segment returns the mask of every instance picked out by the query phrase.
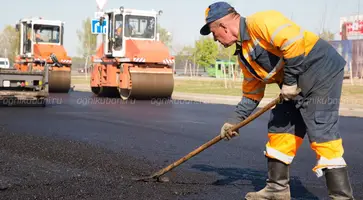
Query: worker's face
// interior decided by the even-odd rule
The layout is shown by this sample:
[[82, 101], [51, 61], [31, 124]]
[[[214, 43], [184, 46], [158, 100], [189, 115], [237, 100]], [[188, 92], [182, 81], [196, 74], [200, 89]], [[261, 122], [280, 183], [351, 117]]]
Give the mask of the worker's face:
[[235, 41], [233, 36], [231, 32], [228, 28], [228, 27], [223, 24], [223, 23], [214, 22], [210, 24], [210, 29], [213, 35], [215, 41], [217, 41], [223, 45], [226, 48], [234, 44]]

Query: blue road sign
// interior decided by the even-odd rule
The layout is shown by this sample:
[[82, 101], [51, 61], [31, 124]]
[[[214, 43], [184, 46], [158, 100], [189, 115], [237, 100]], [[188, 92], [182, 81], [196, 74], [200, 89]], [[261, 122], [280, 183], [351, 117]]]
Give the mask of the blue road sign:
[[99, 19], [93, 19], [91, 23], [92, 23], [91, 26], [91, 30], [92, 34], [105, 34], [108, 26], [107, 20], [103, 20], [102, 26], [100, 23]]

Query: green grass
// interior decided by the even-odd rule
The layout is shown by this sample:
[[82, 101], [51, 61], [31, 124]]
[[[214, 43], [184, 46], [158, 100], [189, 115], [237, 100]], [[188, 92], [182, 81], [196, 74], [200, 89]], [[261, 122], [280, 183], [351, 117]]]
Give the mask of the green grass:
[[351, 95], [363, 97], [363, 86], [361, 85], [355, 85], [345, 84], [344, 86], [343, 84], [342, 94], [346, 96], [353, 96]]
[[[174, 91], [179, 92], [193, 93], [210, 94], [226, 95], [237, 96], [241, 96], [242, 94], [242, 82], [240, 81], [227, 81], [227, 85], [223, 80], [175, 80], [174, 89]], [[277, 85], [267, 85], [266, 90], [265, 97], [276, 97], [279, 92], [279, 89]]]
[[[224, 80], [212, 79], [199, 80], [181, 79], [174, 79], [174, 91], [177, 92], [192, 93], [205, 94], [226, 95], [237, 96], [241, 96], [242, 92], [241, 93], [242, 81], [227, 81], [227, 88], [225, 88], [225, 84]], [[356, 85], [344, 84], [342, 92], [342, 102], [350, 104], [356, 104], [363, 105], [363, 85]], [[271, 84], [266, 86], [265, 95], [266, 98], [276, 97], [279, 94], [280, 90], [276, 84]], [[90, 84], [89, 78], [87, 79], [84, 77], [72, 77], [72, 84]]]
[[341, 102], [345, 104], [359, 105], [363, 105], [363, 86], [361, 85], [354, 85], [346, 84], [344, 85], [343, 85]]

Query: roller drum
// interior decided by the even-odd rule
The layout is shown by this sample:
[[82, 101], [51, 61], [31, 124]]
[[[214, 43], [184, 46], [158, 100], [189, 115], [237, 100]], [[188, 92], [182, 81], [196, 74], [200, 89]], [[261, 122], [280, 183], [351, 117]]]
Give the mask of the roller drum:
[[50, 71], [49, 74], [49, 92], [52, 93], [68, 93], [69, 90], [71, 86], [71, 72], [69, 71]]
[[142, 99], [163, 98], [170, 98], [172, 94], [174, 86], [174, 79], [172, 73], [160, 72], [155, 73], [155, 72], [131, 72], [131, 81], [132, 85], [131, 89], [120, 89], [120, 94], [121, 98], [125, 100], [130, 99]]

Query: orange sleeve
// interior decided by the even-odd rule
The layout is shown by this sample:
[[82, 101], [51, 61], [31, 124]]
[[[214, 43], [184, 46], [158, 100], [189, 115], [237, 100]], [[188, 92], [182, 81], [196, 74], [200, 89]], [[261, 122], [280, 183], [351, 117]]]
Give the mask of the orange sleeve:
[[256, 101], [261, 101], [261, 100], [264, 96], [266, 84], [263, 82], [257, 79], [248, 71], [244, 65], [240, 62], [241, 69], [243, 73], [243, 81], [242, 86], [243, 96]]

